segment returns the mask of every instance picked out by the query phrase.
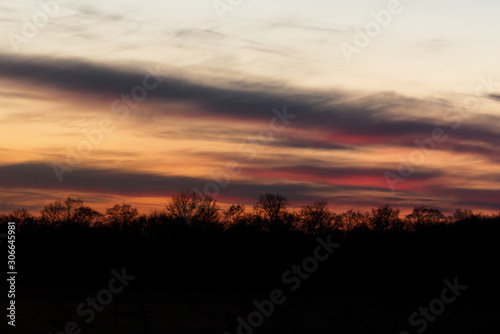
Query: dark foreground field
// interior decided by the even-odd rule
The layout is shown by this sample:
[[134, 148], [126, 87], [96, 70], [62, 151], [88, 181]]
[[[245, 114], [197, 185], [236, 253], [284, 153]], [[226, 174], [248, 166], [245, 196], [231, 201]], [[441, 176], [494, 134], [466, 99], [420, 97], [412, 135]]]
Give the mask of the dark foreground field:
[[[88, 325], [75, 312], [76, 306], [90, 296], [95, 296], [98, 290], [86, 289], [54, 289], [26, 289], [18, 295], [17, 300], [22, 311], [18, 314], [16, 330], [8, 332], [23, 333], [59, 333], [69, 321], [75, 321], [82, 327], [82, 333], [218, 333], [237, 333], [237, 316], [246, 316], [255, 309], [251, 303], [255, 300], [262, 300], [270, 296], [264, 294], [246, 293], [150, 291], [137, 291], [131, 289], [119, 295]], [[255, 333], [337, 333], [341, 334], [374, 333], [396, 333], [408, 329], [411, 333], [415, 333], [408, 324], [408, 316], [420, 307], [428, 304], [431, 300], [424, 298], [416, 298], [411, 301], [390, 298], [334, 296], [295, 293], [290, 295], [285, 303], [276, 307], [274, 314], [269, 317]], [[464, 296], [460, 300], [448, 307], [445, 311], [425, 332], [430, 333], [500, 333], [498, 300], [479, 302]]]
[[[500, 276], [498, 272], [500, 217], [477, 215], [419, 226], [406, 224], [379, 225], [361, 226], [348, 230], [333, 226], [329, 230], [306, 232], [293, 228], [265, 229], [260, 225], [245, 222], [224, 227], [217, 224], [190, 224], [164, 216], [153, 216], [120, 224], [79, 224], [72, 221], [61, 221], [57, 224], [46, 224], [43, 220], [27, 219], [16, 227], [16, 327], [8, 326], [5, 317], [1, 325], [2, 333], [153, 333], [245, 333], [368, 333], [500, 333]], [[2, 310], [9, 306], [2, 296]], [[6, 297], [7, 291], [3, 283], [1, 294]]]

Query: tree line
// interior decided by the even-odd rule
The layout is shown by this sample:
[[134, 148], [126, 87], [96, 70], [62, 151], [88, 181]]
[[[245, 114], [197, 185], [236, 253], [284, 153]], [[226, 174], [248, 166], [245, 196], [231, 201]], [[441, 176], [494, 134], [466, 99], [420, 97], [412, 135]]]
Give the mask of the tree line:
[[460, 208], [450, 215], [444, 215], [439, 209], [420, 206], [407, 215], [401, 215], [400, 210], [384, 205], [365, 212], [351, 210], [338, 213], [331, 209], [326, 201], [316, 201], [294, 210], [284, 195], [273, 193], [262, 194], [251, 208], [237, 203], [222, 210], [212, 197], [186, 191], [170, 196], [163, 209], [142, 214], [130, 204], [116, 204], [102, 212], [97, 211], [80, 199], [71, 197], [46, 204], [37, 216], [23, 209], [0, 216], [0, 231], [6, 231], [7, 221], [16, 221], [16, 253], [23, 266], [23, 274], [19, 278], [19, 285], [38, 287], [100, 287], [106, 283], [111, 269], [124, 267], [138, 278], [133, 283], [135, 288], [203, 290], [211, 291], [220, 287], [234, 291], [268, 291], [280, 286], [281, 275], [293, 265], [299, 263], [318, 246], [318, 237], [342, 244], [332, 259], [322, 264], [321, 269], [301, 289], [301, 293], [312, 292], [361, 295], [379, 293], [383, 295], [399, 296], [403, 292], [416, 295], [433, 292], [433, 284], [445, 278], [459, 276], [465, 283], [475, 287], [476, 294], [487, 295], [487, 289], [497, 283], [491, 258], [499, 252], [500, 215], [487, 215]]
[[411, 213], [402, 217], [399, 210], [386, 205], [371, 209], [371, 213], [351, 210], [340, 213], [335, 213], [329, 209], [327, 201], [319, 201], [308, 204], [297, 210], [290, 209], [290, 204], [286, 197], [278, 193], [267, 193], [260, 195], [253, 208], [249, 210], [243, 204], [234, 204], [222, 211], [213, 197], [189, 191], [181, 191], [170, 198], [163, 210], [155, 210], [147, 214], [139, 214], [138, 209], [126, 203], [118, 204], [106, 209], [104, 214], [93, 209], [79, 198], [69, 197], [64, 200], [57, 200], [44, 206], [37, 218], [26, 209], [18, 209], [11, 213], [0, 215], [0, 222], [15, 221], [22, 227], [74, 229], [89, 228], [110, 228], [118, 230], [127, 230], [147, 233], [163, 227], [180, 231], [186, 229], [197, 231], [224, 231], [224, 230], [274, 233], [297, 232], [313, 235], [321, 235], [334, 231], [339, 232], [362, 231], [385, 232], [390, 231], [399, 232], [412, 231], [461, 222], [480, 221], [495, 221], [500, 219], [500, 214], [487, 215], [464, 208], [457, 208], [452, 215], [445, 216], [439, 209], [425, 206], [416, 206]]

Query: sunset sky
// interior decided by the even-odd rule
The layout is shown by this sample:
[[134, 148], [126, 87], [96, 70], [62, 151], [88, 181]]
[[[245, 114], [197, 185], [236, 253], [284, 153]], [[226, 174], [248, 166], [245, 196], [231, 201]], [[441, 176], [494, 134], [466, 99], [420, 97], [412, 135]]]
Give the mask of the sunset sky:
[[254, 204], [260, 193], [282, 192], [295, 207], [325, 198], [333, 211], [365, 209], [389, 203], [405, 212], [417, 205], [437, 207], [448, 213], [461, 206], [484, 212], [500, 212], [500, 72], [499, 1], [363, 0], [357, 1], [299, 0], [77, 1], [65, 0], [19, 1], [7, 0], [0, 3], [0, 213], [24, 207], [37, 214], [45, 203], [75, 195], [100, 211], [120, 202], [131, 203], [145, 213], [163, 207], [172, 193], [194, 189], [214, 195], [223, 208], [229, 203]]

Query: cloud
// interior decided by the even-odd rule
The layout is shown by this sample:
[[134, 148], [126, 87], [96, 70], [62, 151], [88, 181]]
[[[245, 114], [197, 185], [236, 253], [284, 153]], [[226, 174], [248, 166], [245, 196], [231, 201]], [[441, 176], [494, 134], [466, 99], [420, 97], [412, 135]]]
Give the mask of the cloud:
[[[371, 185], [369, 179], [377, 179], [383, 181], [382, 170], [377, 168], [319, 167], [303, 165], [259, 171], [255, 169], [245, 169], [242, 177], [260, 172], [264, 175], [254, 175], [250, 181], [232, 180], [228, 186], [220, 189], [220, 195], [215, 197], [218, 201], [252, 203], [264, 192], [280, 192], [296, 203], [306, 203], [323, 198], [336, 206], [351, 207], [358, 209], [362, 207], [373, 207], [387, 203], [406, 208], [410, 208], [421, 203], [450, 208], [475, 203], [473, 206], [491, 210], [500, 209], [500, 198], [497, 190], [487, 189], [466, 189], [446, 186], [441, 172], [431, 170], [420, 172], [407, 181], [422, 185], [422, 190], [418, 192], [413, 185], [404, 191], [393, 193], [383, 186]], [[196, 188], [203, 192], [205, 186], [214, 180], [207, 178], [188, 177], [175, 175], [162, 175], [153, 173], [115, 169], [80, 168], [65, 176], [64, 183], [59, 183], [50, 164], [38, 162], [30, 162], [0, 166], [0, 183], [2, 187], [22, 192], [28, 191], [36, 193], [44, 192], [46, 200], [52, 198], [51, 193], [102, 196], [142, 197], [149, 198], [158, 197], [167, 200], [169, 196], [181, 190], [189, 190]], [[330, 184], [315, 176], [335, 178], [339, 180], [347, 178], [358, 179], [363, 182], [348, 184]], [[441, 177], [439, 185], [433, 178]], [[308, 174], [309, 178], [301, 177]], [[14, 204], [8, 204], [11, 209]]]
[[448, 48], [453, 45], [452, 44], [450, 40], [445, 39], [436, 38], [434, 39], [427, 40], [419, 44], [423, 46], [424, 50], [431, 52], [440, 52], [447, 49]]
[[173, 32], [173, 36], [176, 38], [181, 38], [183, 39], [187, 37], [200, 38], [204, 39], [209, 38], [224, 38], [225, 36], [224, 34], [217, 32], [213, 30], [207, 29], [188, 28], [184, 28], [182, 29], [178, 29]]
[[[0, 166], [0, 183], [3, 187], [21, 189], [37, 189], [83, 193], [90, 193], [129, 196], [167, 197], [176, 192], [196, 188], [204, 193], [206, 185], [214, 181], [210, 179], [190, 177], [175, 175], [163, 175], [145, 172], [137, 172], [115, 169], [79, 168], [70, 173], [64, 175], [64, 181], [59, 183], [51, 165], [39, 162], [28, 162], [16, 164]], [[361, 191], [369, 188], [343, 186], [333, 187], [305, 182], [301, 183], [281, 182], [251, 182], [233, 181], [223, 191], [225, 197], [257, 198], [259, 194], [266, 192], [277, 192], [289, 194], [297, 199], [311, 198], [311, 194], [318, 190], [343, 191], [356, 188]], [[211, 192], [214, 188], [208, 188]]]
[[435, 194], [436, 194], [448, 199], [453, 205], [465, 207], [470, 206], [491, 210], [500, 210], [500, 192], [496, 189], [475, 189], [455, 187], [436, 186], [432, 186], [427, 189]]
[[[259, 121], [266, 125], [274, 116], [273, 108], [281, 109], [287, 104], [289, 113], [296, 116], [290, 123], [290, 127], [319, 131], [331, 135], [332, 145], [347, 146], [351, 144], [389, 143], [406, 138], [416, 139], [429, 136], [436, 127], [450, 127], [456, 123], [442, 120], [442, 111], [430, 102], [406, 97], [392, 93], [384, 93], [362, 96], [357, 92], [331, 91], [310, 91], [289, 87], [281, 83], [259, 85], [255, 83], [239, 81], [228, 83], [213, 84], [198, 82], [188, 78], [161, 72], [161, 85], [148, 93], [148, 102], [185, 103], [196, 107], [182, 113], [184, 117], [195, 117], [218, 118], [230, 120]], [[102, 95], [109, 96], [110, 102], [124, 94], [129, 94], [133, 87], [142, 84], [146, 73], [140, 71], [102, 65], [72, 59], [68, 60], [48, 58], [14, 57], [3, 54], [0, 58], [0, 72], [2, 77], [13, 80], [22, 80], [33, 85], [39, 85], [63, 91], [74, 91], [84, 94]], [[468, 123], [464, 121], [457, 133], [457, 138], [498, 142], [498, 132], [490, 122], [479, 124]], [[172, 109], [160, 104], [153, 108], [136, 113], [132, 117], [147, 117], [148, 113], [154, 113], [157, 117], [172, 115]], [[419, 110], [426, 110], [436, 108], [438, 118], [418, 117]], [[325, 146], [324, 142], [318, 141], [318, 147]], [[363, 136], [363, 142], [358, 141]], [[498, 117], [491, 117], [498, 121]]]
[[[313, 91], [289, 87], [278, 82], [260, 85], [251, 82], [215, 83], [198, 82], [178, 75], [169, 75], [161, 72], [162, 85], [150, 92], [148, 101], [155, 108], [144, 108], [130, 116], [136, 120], [144, 120], [152, 115], [158, 118], [172, 116], [171, 103], [182, 103], [193, 107], [184, 109], [173, 116], [185, 119], [186, 130], [174, 133], [177, 137], [220, 140], [228, 142], [246, 140], [242, 135], [251, 134], [256, 137], [260, 128], [269, 127], [269, 121], [277, 115], [272, 111], [275, 107], [280, 114], [284, 105], [293, 117], [283, 132], [276, 132], [274, 140], [266, 145], [287, 148], [346, 151], [362, 154], [364, 146], [376, 145], [380, 152], [389, 147], [418, 148], [414, 141], [429, 138], [435, 128], [443, 128], [449, 137], [445, 143], [436, 145], [436, 149], [463, 154], [480, 155], [490, 161], [499, 161], [495, 154], [500, 146], [500, 138], [495, 127], [499, 120], [496, 116], [472, 115], [456, 130], [450, 127], [455, 123], [442, 120], [442, 110], [450, 105], [435, 105], [430, 102], [390, 93], [382, 93], [363, 96], [358, 93], [338, 90], [327, 91]], [[386, 170], [381, 168], [361, 168], [352, 160], [347, 162], [349, 167], [325, 168], [325, 161], [305, 162], [304, 157], [296, 156], [287, 160], [287, 168], [279, 168], [280, 158], [273, 152], [271, 161], [268, 156], [260, 165], [256, 160], [246, 168], [243, 175], [256, 181], [233, 181], [221, 194], [227, 198], [255, 198], [262, 192], [269, 191], [287, 193], [297, 200], [317, 199], [322, 193], [347, 203], [343, 196], [355, 196], [361, 201], [392, 199], [383, 176]], [[106, 170], [79, 167], [59, 184], [50, 164], [38, 163], [0, 166], [0, 183], [2, 187], [136, 196], [167, 197], [176, 191], [198, 187], [202, 192], [204, 186], [213, 180], [174, 175], [170, 176], [126, 170]], [[21, 80], [28, 95], [35, 86], [51, 87], [56, 91], [78, 93], [91, 99], [98, 95], [106, 96], [110, 102], [124, 94], [129, 94], [132, 88], [142, 84], [146, 72], [102, 65], [82, 61], [35, 57], [16, 58], [0, 53], [0, 79]], [[438, 177], [444, 177], [440, 171], [422, 168], [398, 188], [401, 196], [413, 196], [417, 193], [433, 195], [433, 190], [426, 187]], [[199, 117], [219, 121], [226, 126], [200, 127]], [[237, 143], [233, 152], [208, 152], [212, 159], [219, 155], [230, 159], [238, 147]], [[236, 121], [240, 124], [252, 125], [244, 130], [230, 128]], [[170, 136], [175, 129], [159, 127], [165, 132], [157, 135]], [[431, 108], [436, 108], [437, 118], [429, 117]], [[475, 197], [471, 195], [457, 200], [473, 201]], [[388, 166], [392, 171], [399, 162], [395, 157], [394, 165]], [[260, 170], [255, 166], [267, 166]]]
[[489, 98], [496, 101], [500, 101], [500, 94], [489, 94], [488, 97]]
[[[244, 174], [253, 178], [267, 178], [277, 180], [291, 180], [338, 186], [350, 186], [367, 191], [376, 191], [382, 193], [388, 192], [388, 184], [385, 175], [386, 169], [380, 168], [348, 166], [349, 167], [323, 167], [319, 164], [293, 165], [288, 164], [281, 167], [268, 167], [263, 169], [252, 167], [245, 169]], [[442, 177], [445, 174], [439, 170], [422, 169], [414, 174], [402, 184], [398, 185], [398, 189], [402, 194], [407, 193], [413, 193], [424, 190], [426, 185], [432, 185], [438, 177]]]
[[[379, 168], [347, 167], [322, 167], [311, 165], [296, 165], [294, 166], [289, 166], [278, 169], [281, 171], [297, 174], [310, 175], [315, 175], [327, 177], [341, 178], [352, 177], [381, 177], [387, 169]], [[442, 172], [438, 170], [432, 170], [422, 171], [411, 176], [418, 180], [421, 180], [443, 176]]]
[[325, 150], [342, 150], [355, 149], [355, 147], [336, 144], [330, 141], [322, 140], [317, 140], [300, 137], [295, 136], [293, 137], [286, 137], [284, 136], [273, 141], [270, 145], [277, 147], [300, 148], [305, 148]]

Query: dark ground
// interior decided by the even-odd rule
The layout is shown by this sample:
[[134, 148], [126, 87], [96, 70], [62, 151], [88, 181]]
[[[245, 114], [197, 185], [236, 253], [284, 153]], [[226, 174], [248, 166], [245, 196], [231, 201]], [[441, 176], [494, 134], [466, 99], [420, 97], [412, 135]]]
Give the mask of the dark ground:
[[[218, 333], [237, 333], [237, 316], [247, 317], [249, 313], [255, 310], [251, 301], [266, 299], [269, 295], [214, 292], [137, 291], [130, 289], [115, 297], [110, 305], [103, 310], [89, 325], [85, 324], [84, 319], [76, 314], [75, 308], [88, 297], [96, 295], [97, 290], [75, 289], [47, 289], [43, 290], [25, 289], [16, 297], [19, 308], [16, 328], [7, 332], [24, 333], [58, 333], [63, 330], [68, 321], [75, 321], [82, 327], [82, 333]], [[407, 301], [390, 299], [329, 296], [297, 293], [289, 295], [284, 304], [277, 306], [274, 312], [255, 333], [338, 333], [342, 334], [363, 333], [400, 333], [403, 329], [415, 333], [408, 324], [408, 316], [422, 306], [428, 305], [429, 299], [424, 298]], [[479, 302], [463, 296], [455, 303], [450, 305], [424, 333], [500, 333], [499, 310], [496, 300]]]
[[[411, 314], [440, 296], [446, 279], [468, 286], [426, 329], [424, 333], [500, 333], [500, 280], [497, 271], [500, 246], [498, 223], [442, 226], [419, 232], [355, 232], [348, 235], [340, 233], [332, 237], [342, 245], [293, 292], [281, 279], [283, 273], [313, 254], [318, 242], [314, 237], [296, 233], [273, 234], [257, 232], [183, 232], [178, 234], [158, 233], [143, 235], [121, 231], [87, 229], [81, 230], [35, 230], [17, 233], [17, 243], [16, 328], [7, 327], [5, 315], [0, 327], [3, 333], [61, 333], [69, 321], [75, 321], [85, 333], [237, 333], [237, 317], [247, 318], [256, 308], [251, 302], [266, 300], [273, 289], [281, 289], [287, 299], [283, 304], [275, 306], [275, 310], [254, 333], [399, 333], [404, 330], [415, 334], [417, 327], [410, 326], [408, 319]], [[78, 305], [107, 287], [112, 275], [110, 270], [123, 268], [135, 277], [123, 291], [114, 295], [112, 300], [88, 325], [76, 311]], [[2, 309], [6, 308], [5, 282], [2, 286]]]

